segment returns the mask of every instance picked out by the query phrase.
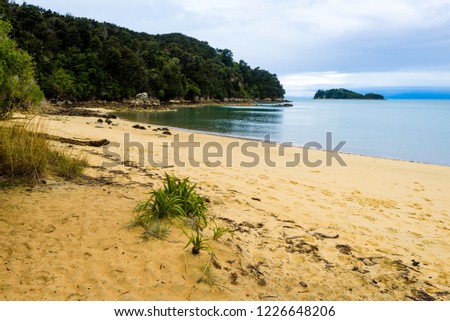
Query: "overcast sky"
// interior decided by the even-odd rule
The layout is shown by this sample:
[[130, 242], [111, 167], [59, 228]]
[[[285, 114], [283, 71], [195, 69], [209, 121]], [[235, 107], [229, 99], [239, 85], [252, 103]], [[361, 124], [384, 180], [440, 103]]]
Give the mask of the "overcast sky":
[[399, 88], [426, 89], [433, 86], [450, 92], [450, 0], [248, 0], [133, 0], [121, 1], [99, 0], [29, 0], [25, 2], [64, 14], [68, 13], [101, 21], [111, 22], [130, 29], [155, 34], [179, 32], [207, 42], [215, 48], [227, 48], [233, 51], [236, 62], [243, 58], [251, 67], [260, 67], [278, 75], [289, 96], [311, 96], [318, 89], [341, 87], [361, 90]]

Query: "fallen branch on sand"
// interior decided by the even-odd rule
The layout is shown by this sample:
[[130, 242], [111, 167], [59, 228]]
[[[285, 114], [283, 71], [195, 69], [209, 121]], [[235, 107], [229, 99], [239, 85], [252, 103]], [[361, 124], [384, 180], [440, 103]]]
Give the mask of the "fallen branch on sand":
[[47, 139], [58, 141], [62, 143], [85, 146], [101, 147], [110, 143], [110, 141], [106, 139], [96, 140], [79, 140], [67, 138], [46, 134], [44, 134]]
[[339, 236], [339, 234], [333, 235], [328, 235], [323, 233], [317, 232], [313, 233], [312, 235], [318, 239], [337, 239]]

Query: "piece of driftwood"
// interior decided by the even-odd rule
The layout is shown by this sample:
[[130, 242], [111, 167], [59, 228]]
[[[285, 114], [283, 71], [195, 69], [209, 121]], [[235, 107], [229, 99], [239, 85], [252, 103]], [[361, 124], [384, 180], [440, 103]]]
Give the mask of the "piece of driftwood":
[[101, 147], [110, 143], [110, 141], [106, 139], [96, 140], [79, 140], [67, 138], [46, 134], [46, 138], [52, 140], [58, 141], [62, 143], [85, 146]]

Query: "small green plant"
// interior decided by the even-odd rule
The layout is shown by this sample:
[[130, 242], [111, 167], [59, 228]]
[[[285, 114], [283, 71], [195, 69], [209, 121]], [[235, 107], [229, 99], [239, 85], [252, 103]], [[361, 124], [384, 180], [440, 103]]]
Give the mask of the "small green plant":
[[232, 231], [230, 228], [226, 227], [216, 227], [214, 228], [213, 229], [213, 239], [216, 240], [217, 240], [223, 236], [224, 234], [231, 233]]
[[173, 176], [166, 174], [166, 182], [163, 189], [166, 194], [172, 195], [179, 198], [181, 209], [182, 207], [184, 216], [189, 217], [194, 219], [200, 224], [207, 226], [207, 218], [206, 214], [207, 210], [203, 198], [197, 194], [195, 190], [197, 184], [191, 184], [187, 178], [180, 180]]
[[166, 180], [162, 189], [155, 190], [150, 193], [150, 197], [145, 201], [139, 203], [134, 210], [137, 214], [135, 221], [136, 225], [140, 225], [144, 227], [152, 223], [156, 219], [161, 219], [165, 218], [172, 219], [179, 217], [186, 217], [195, 220], [198, 225], [207, 226], [207, 210], [203, 198], [196, 193], [195, 189], [196, 185], [190, 183], [188, 177], [181, 181], [173, 176], [166, 174]]
[[186, 232], [183, 228], [182, 230], [184, 234], [188, 237], [188, 242], [185, 246], [184, 249], [185, 249], [190, 245], [192, 244], [192, 249], [191, 251], [193, 255], [199, 255], [201, 250], [205, 250], [210, 253], [212, 253], [212, 248], [206, 242], [206, 240], [201, 233], [198, 227], [197, 229], [191, 232], [192, 233]]
[[140, 213], [139, 220], [145, 222], [151, 222], [156, 219], [168, 218], [172, 218], [184, 215], [184, 211], [181, 205], [181, 200], [179, 196], [172, 194], [168, 194], [162, 189], [151, 192], [149, 199], [143, 202], [140, 202], [136, 207], [134, 211]]
[[219, 277], [216, 276], [213, 272], [211, 268], [211, 264], [212, 263], [208, 262], [207, 263], [203, 265], [200, 269], [202, 273], [202, 275], [198, 281], [196, 282], [198, 283], [203, 282], [211, 286], [219, 286], [220, 281], [221, 281]]
[[147, 241], [150, 237], [153, 237], [161, 240], [166, 239], [170, 231], [170, 228], [168, 224], [163, 224], [165, 225], [161, 226], [161, 221], [159, 220], [155, 220], [155, 222], [149, 228], [145, 230], [141, 236], [143, 240]]
[[227, 227], [218, 226], [214, 220], [211, 220], [213, 226], [211, 229], [213, 233], [213, 240], [217, 240], [221, 238], [224, 235], [228, 233], [232, 234], [233, 236], [233, 231], [231, 228]]

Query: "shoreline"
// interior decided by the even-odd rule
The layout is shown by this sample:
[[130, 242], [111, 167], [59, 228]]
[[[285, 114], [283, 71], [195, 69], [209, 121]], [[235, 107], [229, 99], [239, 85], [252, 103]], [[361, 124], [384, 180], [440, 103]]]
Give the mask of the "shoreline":
[[[192, 107], [192, 108], [210, 106], [226, 106], [230, 105], [243, 106], [260, 106], [257, 104], [276, 104], [291, 103], [292, 101], [286, 99], [274, 100], [270, 101], [260, 100], [230, 99], [228, 101], [210, 100], [201, 101], [197, 102], [193, 101], [183, 101], [169, 102], [157, 104], [147, 103], [136, 100], [118, 101], [106, 102], [108, 101], [83, 101], [74, 103], [70, 102], [60, 101], [53, 103], [46, 102], [46, 105], [55, 108], [67, 107], [71, 108], [75, 108], [96, 109], [94, 108], [109, 109], [115, 111], [126, 111], [133, 110], [131, 111], [151, 112], [166, 111], [179, 108]], [[277, 106], [281, 108], [282, 106]]]
[[[133, 124], [137, 123], [154, 126], [165, 127], [169, 127], [175, 130], [193, 133], [197, 133], [214, 136], [221, 137], [231, 138], [250, 141], [260, 142], [264, 142], [264, 140], [256, 138], [234, 135], [228, 135], [226, 134], [207, 131], [184, 128], [173, 126], [167, 124], [145, 123], [140, 122], [136, 121], [132, 121], [125, 118], [118, 118]], [[422, 164], [426, 165], [446, 167], [450, 167], [450, 165], [439, 164], [420, 161], [402, 159], [398, 158], [393, 158], [381, 156], [377, 156], [361, 154], [357, 153], [339, 151], [339, 154], [347, 155], [351, 155], [372, 158], [389, 160], [403, 162]], [[293, 145], [289, 147], [304, 149], [304, 146], [292, 144]], [[138, 112], [148, 113], [155, 112], [160, 112], [156, 111], [146, 110], [148, 111], [135, 111]], [[278, 146], [284, 143], [270, 141]], [[110, 110], [107, 114], [114, 114], [115, 110]], [[321, 151], [325, 153], [330, 151], [321, 148], [320, 152]], [[200, 107], [210, 106], [208, 105], [201, 105]], [[224, 105], [216, 105], [219, 107]], [[176, 108], [173, 109], [176, 110]]]
[[[139, 147], [128, 146], [129, 160], [124, 159], [124, 145], [111, 149], [122, 157], [119, 166], [107, 169], [101, 165], [109, 159], [101, 148], [74, 146], [54, 142], [55, 147], [87, 155], [90, 166], [85, 173], [97, 183], [66, 183], [50, 178], [34, 187], [0, 190], [0, 229], [5, 256], [6, 269], [0, 270], [0, 283], [3, 300], [305, 300], [418, 300], [427, 298], [424, 293], [436, 300], [450, 300], [450, 272], [447, 263], [450, 259], [449, 203], [447, 194], [450, 171], [448, 167], [353, 155], [342, 155], [348, 166], [293, 167], [260, 165], [244, 168], [238, 162], [246, 160], [239, 150], [231, 149], [232, 163], [213, 167], [203, 161], [202, 149], [196, 150], [190, 155], [187, 149], [180, 149], [180, 160], [185, 161], [187, 166], [139, 166]], [[151, 239], [145, 243], [139, 238], [143, 230], [125, 228], [133, 218], [132, 211], [138, 201], [146, 199], [150, 191], [161, 186], [166, 172], [181, 178], [189, 177], [201, 195], [208, 199], [209, 214], [220, 225], [234, 229], [235, 233], [218, 241], [210, 240], [218, 265], [212, 269], [222, 287], [209, 285], [201, 281], [201, 268], [211, 260], [206, 251], [195, 257], [183, 249], [187, 237], [172, 228], [167, 240]], [[48, 134], [77, 139], [108, 139], [112, 142], [122, 142], [127, 131], [131, 141], [142, 144], [146, 154], [163, 158], [164, 144], [172, 142], [176, 133], [185, 142], [191, 131], [171, 129], [171, 136], [152, 131], [131, 128], [134, 122], [112, 119], [117, 126], [96, 123], [98, 117], [51, 116], [34, 119], [45, 122]], [[203, 147], [211, 141], [226, 150], [236, 139], [199, 133], [194, 137]], [[297, 147], [288, 147], [283, 156], [274, 152], [270, 155], [279, 164], [302, 150]], [[324, 151], [310, 150], [314, 158], [324, 158]], [[265, 154], [260, 145], [253, 150], [260, 158]], [[199, 160], [199, 166], [190, 165], [189, 159]]]

